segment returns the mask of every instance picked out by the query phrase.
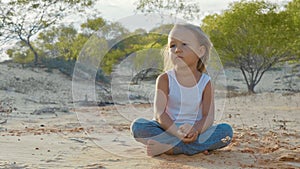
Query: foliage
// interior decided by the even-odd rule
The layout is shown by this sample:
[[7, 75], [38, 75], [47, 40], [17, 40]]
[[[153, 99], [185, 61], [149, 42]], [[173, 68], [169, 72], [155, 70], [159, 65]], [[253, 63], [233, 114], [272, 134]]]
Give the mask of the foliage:
[[297, 57], [296, 61], [299, 63], [300, 59], [300, 17], [300, 0], [291, 0], [286, 6], [286, 10], [282, 12], [286, 17], [284, 21], [285, 21], [285, 25], [288, 25], [287, 32], [287, 37], [285, 38], [290, 39], [289, 48], [292, 50], [296, 53]]
[[83, 47], [84, 48], [81, 48], [80, 56], [78, 59], [78, 61], [86, 64], [95, 68], [97, 68], [98, 67], [100, 62], [107, 51], [108, 49], [108, 44], [106, 39], [99, 37], [96, 35], [92, 35], [86, 42]]
[[[130, 32], [119, 23], [110, 22], [106, 21], [102, 18], [96, 18], [92, 19], [89, 19], [81, 25], [81, 31], [77, 31], [73, 26], [64, 26], [52, 27], [49, 29], [38, 34], [38, 37], [31, 43], [38, 52], [40, 58], [40, 62], [49, 68], [49, 69], [58, 68], [63, 72], [69, 75], [73, 74], [74, 64], [76, 62], [91, 68], [87, 71], [98, 70], [97, 75], [97, 79], [104, 79], [103, 73], [110, 75], [116, 65], [122, 60], [133, 53], [137, 53], [138, 57], [137, 56], [133, 62], [136, 70], [143, 68], [144, 64], [148, 63], [155, 67], [161, 68], [162, 64], [160, 50], [167, 42], [167, 33], [160, 33], [160, 31], [169, 31], [170, 25], [153, 29], [149, 34], [146, 30], [140, 29]], [[33, 55], [30, 50], [23, 45], [23, 54], [24, 56], [22, 61], [18, 60], [20, 62], [25, 61], [25, 57], [33, 58]], [[12, 48], [8, 53], [11, 57], [15, 57], [19, 52], [19, 48]], [[93, 31], [99, 28], [99, 31]], [[81, 69], [85, 69], [82, 65]]]
[[291, 24], [288, 15], [284, 12], [280, 11], [278, 5], [263, 1], [240, 1], [231, 4], [229, 9], [220, 14], [216, 14], [210, 15], [204, 18], [202, 27], [209, 35], [215, 47], [219, 53], [222, 61], [229, 65], [239, 68], [242, 72], [248, 88], [248, 92], [254, 93], [254, 88], [260, 81], [265, 72], [278, 63], [288, 61], [294, 59], [297, 53], [294, 48], [299, 46], [295, 46], [294, 39], [291, 35], [297, 33]]
[[23, 42], [31, 51], [34, 55], [34, 63], [37, 64], [38, 62], [38, 54], [36, 50], [32, 44], [32, 37], [42, 31], [55, 24], [67, 14], [75, 10], [80, 11], [82, 7], [93, 5], [91, 0], [65, 0], [61, 1], [55, 0], [11, 0], [9, 1], [0, 1], [0, 22], [3, 27], [0, 34], [6, 35], [1, 37], [1, 42], [4, 43], [10, 40], [19, 40]]
[[34, 42], [39, 45], [37, 45], [39, 49], [43, 49], [44, 53], [43, 55], [49, 57], [56, 57], [63, 58], [67, 60], [72, 60], [76, 59], [79, 54], [81, 49], [86, 41], [88, 40], [88, 36], [87, 36], [83, 34], [79, 34], [76, 29], [71, 26], [65, 27], [67, 26], [61, 26], [59, 27], [53, 27], [50, 30], [40, 33], [37, 40]]
[[29, 51], [25, 43], [21, 41], [22, 42], [17, 43], [12, 49], [8, 49], [6, 52], [12, 59], [13, 57], [13, 61], [17, 62], [23, 65], [32, 62], [34, 59], [34, 55], [30, 50]]
[[[130, 32], [119, 23], [115, 22], [109, 22], [102, 19], [94, 18], [96, 19], [89, 20], [85, 23], [81, 25], [83, 29], [87, 30], [96, 30], [98, 27], [97, 31], [93, 31], [93, 33], [89, 34], [89, 38], [86, 42], [81, 50], [79, 61], [87, 64], [96, 68], [100, 65], [101, 70], [107, 73], [105, 74], [110, 74], [113, 66], [118, 58], [122, 56], [124, 48], [119, 45], [118, 48], [122, 50], [115, 50], [114, 45], [120, 40], [125, 38]], [[109, 52], [113, 52], [113, 54], [110, 54], [111, 58], [104, 56]], [[106, 64], [101, 64], [100, 62], [105, 63]], [[113, 47], [114, 49], [109, 49]], [[85, 31], [88, 32], [90, 31]]]
[[100, 28], [106, 25], [106, 21], [101, 17], [97, 17], [99, 18], [89, 19], [87, 19], [87, 21], [85, 23], [81, 24], [81, 28], [86, 29], [88, 29], [94, 32], [98, 31], [99, 29]]
[[153, 49], [149, 48], [151, 49], [147, 49], [136, 52], [136, 56], [134, 60], [133, 59], [134, 68], [139, 71], [140, 70], [142, 70], [150, 68], [155, 68], [161, 70], [163, 70], [163, 57], [161, 56], [161, 52], [159, 48], [157, 49]]
[[164, 24], [160, 26], [152, 29], [151, 28], [150, 32], [161, 34], [163, 34], [167, 36], [168, 36], [169, 32], [170, 32], [174, 25], [172, 24]]
[[[155, 49], [161, 49], [167, 42], [167, 37], [168, 36], [154, 33], [146, 33], [148, 34], [143, 34], [131, 35], [126, 38], [113, 46], [107, 53], [104, 57], [101, 63], [101, 67], [103, 68], [103, 71], [109, 74], [112, 72], [113, 68], [114, 65], [120, 62], [120, 60], [121, 60], [138, 51], [142, 51], [142, 50], [154, 48]], [[141, 61], [135, 61], [137, 67], [137, 62], [141, 64], [142, 64], [147, 61], [143, 60], [139, 60]], [[144, 59], [148, 59], [145, 56]]]
[[157, 13], [161, 15], [162, 17], [165, 15], [169, 15], [177, 17], [181, 15], [183, 18], [191, 20], [199, 18], [199, 14], [200, 8], [197, 1], [188, 1], [188, 2], [184, 0], [138, 0], [136, 10], [140, 11], [143, 13]]

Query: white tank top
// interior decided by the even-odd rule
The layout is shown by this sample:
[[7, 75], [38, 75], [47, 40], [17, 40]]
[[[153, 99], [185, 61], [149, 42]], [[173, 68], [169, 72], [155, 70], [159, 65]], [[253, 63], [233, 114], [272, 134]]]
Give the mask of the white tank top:
[[166, 109], [166, 111], [171, 118], [175, 123], [187, 123], [194, 124], [196, 120], [201, 120], [202, 118], [202, 104], [201, 106], [202, 100], [202, 95], [205, 87], [210, 80], [210, 78], [208, 74], [202, 73], [202, 75], [200, 79], [196, 85], [192, 87], [185, 87], [183, 86], [177, 81], [174, 69], [167, 71], [169, 84], [169, 94], [168, 101]]

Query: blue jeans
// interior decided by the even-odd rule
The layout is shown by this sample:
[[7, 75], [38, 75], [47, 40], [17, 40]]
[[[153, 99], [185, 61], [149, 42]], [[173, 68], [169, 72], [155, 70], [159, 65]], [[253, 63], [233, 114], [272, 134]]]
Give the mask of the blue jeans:
[[[199, 135], [196, 141], [192, 143], [186, 144], [176, 137], [166, 132], [160, 125], [157, 121], [144, 119], [145, 118], [139, 118], [132, 122], [131, 127], [131, 133], [135, 139], [140, 138], [147, 140], [155, 140], [161, 143], [166, 144], [173, 145], [173, 154], [182, 154], [191, 155], [199, 153], [207, 150], [209, 151], [219, 149], [224, 147], [228, 145], [231, 141], [233, 135], [233, 131], [230, 125], [224, 123], [220, 124], [214, 125], [207, 129], [206, 131]], [[183, 124], [175, 124], [179, 126]]]

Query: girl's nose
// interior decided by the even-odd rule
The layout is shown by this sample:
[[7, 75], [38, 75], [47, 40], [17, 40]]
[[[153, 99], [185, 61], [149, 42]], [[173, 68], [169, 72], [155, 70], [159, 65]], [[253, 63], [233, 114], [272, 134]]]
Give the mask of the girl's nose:
[[176, 53], [182, 52], [181, 48], [177, 46], [175, 50], [175, 54]]

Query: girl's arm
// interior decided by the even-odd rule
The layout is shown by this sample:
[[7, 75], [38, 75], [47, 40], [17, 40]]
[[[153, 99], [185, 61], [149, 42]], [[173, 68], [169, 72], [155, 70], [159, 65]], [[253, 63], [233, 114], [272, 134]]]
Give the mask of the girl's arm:
[[213, 124], [214, 120], [214, 102], [213, 91], [211, 83], [209, 81], [205, 88], [203, 93], [202, 104], [202, 119], [198, 121], [195, 122], [193, 126], [192, 126], [188, 124], [184, 124], [187, 126], [180, 126], [180, 128], [184, 128], [185, 132], [187, 136], [183, 138], [182, 142], [183, 141], [185, 143], [191, 143], [195, 141], [199, 137], [197, 136], [205, 131]]
[[200, 121], [196, 121], [194, 125], [194, 127], [197, 131], [200, 134], [207, 130], [213, 123], [214, 121], [214, 113], [215, 109], [214, 100], [213, 90], [211, 82], [209, 81], [206, 86], [203, 93], [202, 102], [202, 118]]
[[168, 76], [166, 73], [164, 73], [157, 78], [156, 85], [155, 95], [154, 102], [154, 117], [156, 120], [161, 126], [161, 127], [169, 133], [179, 138], [183, 138], [182, 137], [178, 132], [178, 129], [176, 125], [175, 125], [173, 121], [167, 113], [165, 112], [168, 100], [169, 87]]

